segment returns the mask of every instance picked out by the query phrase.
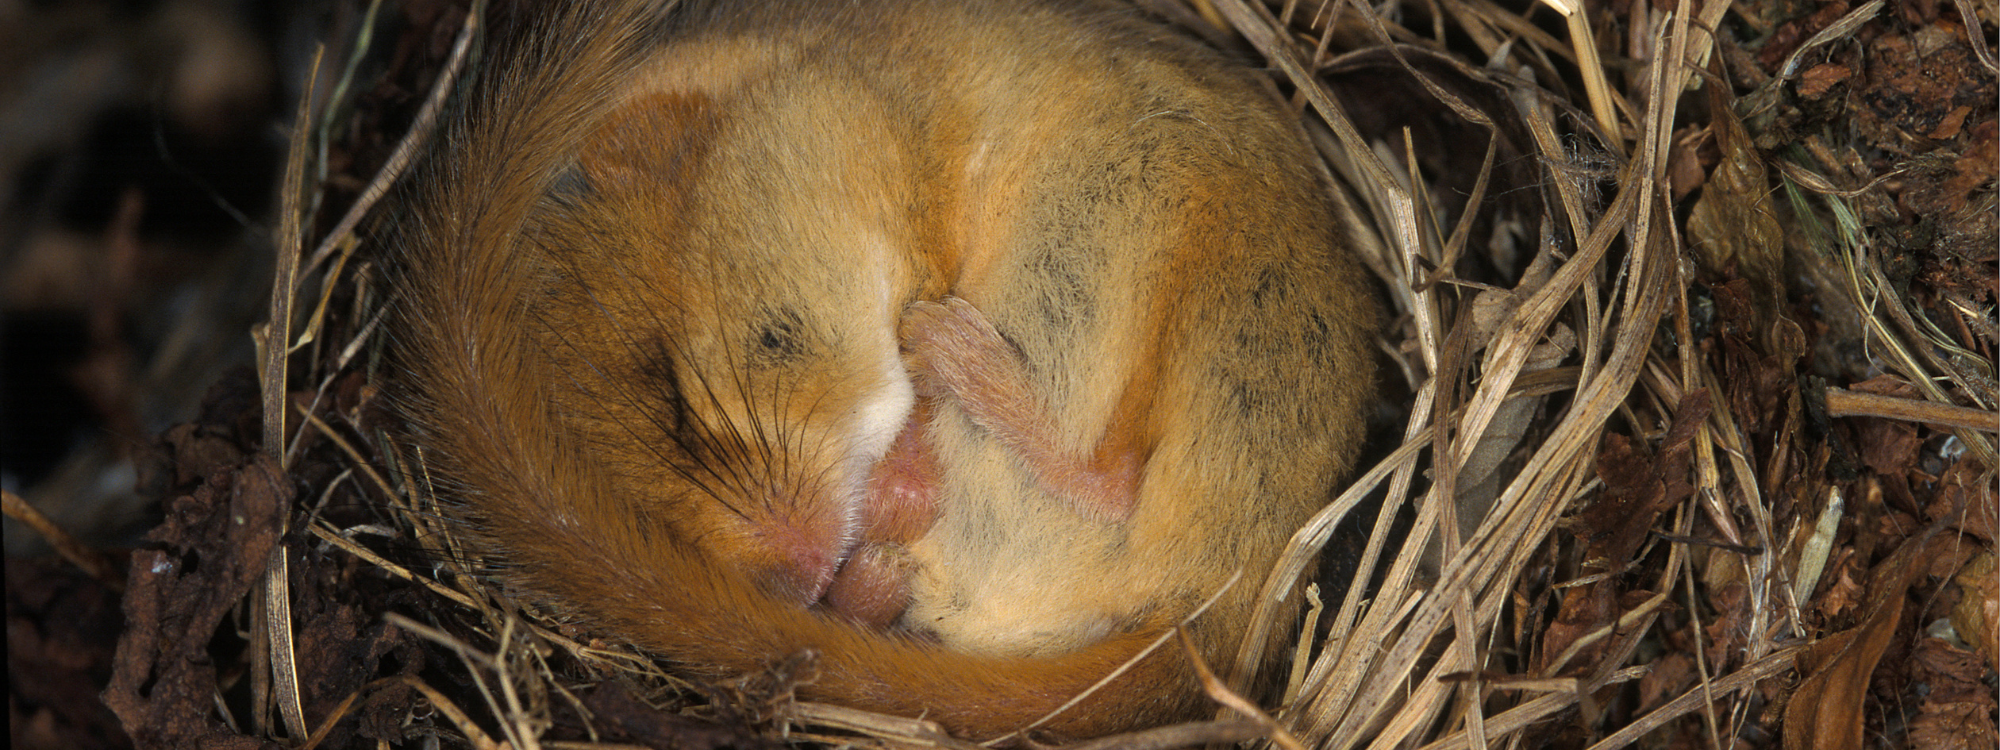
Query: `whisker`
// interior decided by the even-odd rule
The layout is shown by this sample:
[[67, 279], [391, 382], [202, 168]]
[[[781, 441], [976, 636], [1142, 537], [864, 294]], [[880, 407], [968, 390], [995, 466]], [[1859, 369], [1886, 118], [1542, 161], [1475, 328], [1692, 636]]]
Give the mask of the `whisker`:
[[[577, 374], [564, 369], [563, 374], [578, 391], [592, 397], [610, 396], [637, 411], [646, 422], [660, 432], [687, 458], [708, 475], [706, 479], [686, 466], [687, 462], [661, 449], [652, 437], [641, 435], [634, 426], [622, 420], [614, 420], [634, 445], [639, 445], [670, 471], [733, 513], [743, 517], [744, 512], [728, 500], [728, 493], [718, 491], [715, 482], [727, 486], [730, 480], [715, 471], [715, 461], [699, 460], [705, 453], [699, 430], [687, 430], [681, 419], [671, 418], [639, 393], [634, 386], [607, 372], [601, 363], [587, 356], [579, 344], [570, 338], [567, 330], [554, 326], [538, 311], [530, 311], [538, 322], [590, 369], [597, 382], [610, 384], [611, 394], [595, 393], [578, 378]], [[608, 325], [623, 346], [632, 350], [644, 349], [639, 336], [620, 316], [613, 313], [598, 289], [585, 279], [574, 261], [557, 252], [545, 252], [543, 256], [557, 259], [568, 273], [581, 295]], [[683, 399], [673, 368], [682, 357], [670, 352], [666, 367], [674, 399]], [[597, 259], [613, 264], [630, 278], [630, 269], [618, 253], [601, 253]], [[664, 321], [654, 312], [655, 327], [664, 328]], [[676, 307], [671, 301], [662, 299], [663, 307]]]

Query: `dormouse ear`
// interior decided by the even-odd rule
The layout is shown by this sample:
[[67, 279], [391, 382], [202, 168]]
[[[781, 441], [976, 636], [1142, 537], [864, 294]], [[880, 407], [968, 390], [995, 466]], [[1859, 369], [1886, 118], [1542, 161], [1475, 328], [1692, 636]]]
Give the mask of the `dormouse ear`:
[[639, 95], [616, 108], [586, 141], [578, 162], [587, 178], [603, 195], [680, 193], [699, 172], [700, 166], [712, 145], [721, 120], [715, 101], [706, 92], [688, 92]]

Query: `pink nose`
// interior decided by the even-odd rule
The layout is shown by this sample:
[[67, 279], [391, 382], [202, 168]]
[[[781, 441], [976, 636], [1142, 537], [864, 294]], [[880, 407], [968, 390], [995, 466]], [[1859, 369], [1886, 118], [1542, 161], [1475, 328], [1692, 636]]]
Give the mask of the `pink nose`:
[[753, 573], [772, 594], [805, 607], [812, 606], [824, 596], [846, 556], [852, 543], [846, 539], [844, 524], [837, 520], [812, 518], [781, 514], [754, 524], [753, 543], [762, 546], [761, 554], [753, 554], [753, 559], [761, 559], [766, 567]]

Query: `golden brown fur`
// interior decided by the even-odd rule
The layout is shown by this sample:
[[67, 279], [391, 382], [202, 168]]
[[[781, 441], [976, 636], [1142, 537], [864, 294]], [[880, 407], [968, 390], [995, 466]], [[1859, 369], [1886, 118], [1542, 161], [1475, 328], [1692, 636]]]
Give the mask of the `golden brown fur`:
[[[978, 740], [1018, 729], [1095, 683], [1240, 573], [1246, 578], [1191, 627], [1211, 663], [1226, 662], [1271, 559], [1350, 467], [1373, 377], [1366, 341], [1376, 314], [1297, 126], [1248, 73], [1123, 9], [1021, 0], [979, 2], [695, 3], [668, 11], [606, 0], [502, 37], [394, 228], [407, 279], [399, 334], [412, 432], [478, 544], [528, 590], [699, 675], [726, 678], [813, 648], [820, 672], [807, 697], [931, 718]], [[1204, 705], [1183, 655], [1170, 646], [1048, 726], [1070, 737], [1194, 716]]]

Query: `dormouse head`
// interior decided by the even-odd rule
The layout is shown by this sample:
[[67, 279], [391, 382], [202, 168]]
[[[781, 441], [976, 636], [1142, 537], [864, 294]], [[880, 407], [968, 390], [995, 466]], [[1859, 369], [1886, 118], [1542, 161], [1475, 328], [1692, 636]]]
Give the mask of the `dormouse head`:
[[869, 474], [909, 419], [915, 397], [897, 350], [894, 327], [907, 293], [892, 255], [886, 195], [828, 202], [822, 154], [783, 151], [741, 126], [707, 94], [649, 94], [632, 97], [601, 123], [522, 235], [524, 246], [546, 260], [546, 288], [530, 305], [557, 370], [563, 413], [604, 444], [644, 446], [605, 451], [631, 495], [659, 505], [653, 517], [724, 565], [738, 566], [773, 593], [807, 605], [819, 600], [858, 541]]

